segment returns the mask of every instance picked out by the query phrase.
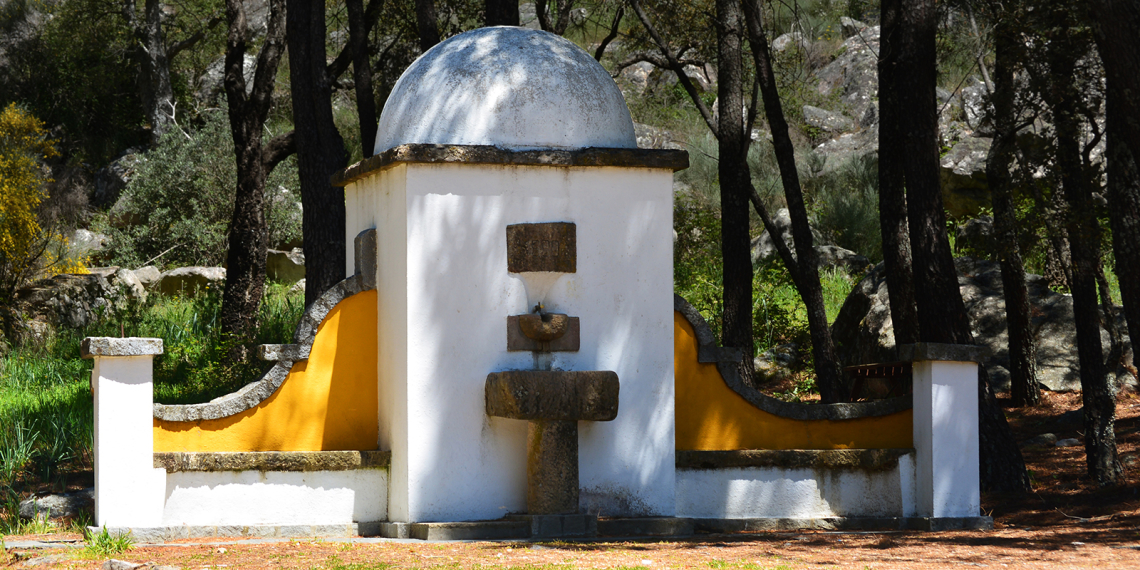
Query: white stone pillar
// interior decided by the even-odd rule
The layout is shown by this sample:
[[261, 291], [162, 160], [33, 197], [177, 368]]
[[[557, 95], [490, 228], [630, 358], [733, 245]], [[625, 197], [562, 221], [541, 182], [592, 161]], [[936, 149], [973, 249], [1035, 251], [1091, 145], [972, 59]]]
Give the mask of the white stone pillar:
[[935, 518], [975, 518], [980, 517], [979, 450], [978, 362], [986, 349], [977, 346], [924, 343], [900, 346], [900, 359], [912, 361], [913, 370], [913, 442], [915, 449], [915, 495], [917, 516]]
[[117, 528], [142, 528], [161, 526], [165, 489], [165, 470], [153, 467], [153, 399], [152, 366], [153, 356], [163, 352], [162, 339], [89, 337], [82, 342], [82, 357], [94, 359], [92, 382], [94, 404], [95, 525]]

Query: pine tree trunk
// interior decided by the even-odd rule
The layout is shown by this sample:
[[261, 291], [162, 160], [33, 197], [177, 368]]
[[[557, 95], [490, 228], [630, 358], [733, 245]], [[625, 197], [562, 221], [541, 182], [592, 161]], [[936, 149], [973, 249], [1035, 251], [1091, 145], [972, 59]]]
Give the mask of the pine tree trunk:
[[1046, 51], [1051, 77], [1048, 99], [1056, 134], [1056, 162], [1064, 195], [1068, 208], [1066, 223], [1071, 259], [1070, 288], [1072, 295], [1084, 409], [1085, 444], [1088, 475], [1101, 486], [1114, 485], [1120, 477], [1114, 431], [1115, 407], [1115, 392], [1103, 359], [1096, 277], [1099, 260], [1100, 231], [1093, 207], [1090, 185], [1083, 172], [1080, 142], [1080, 120], [1076, 106], [1081, 94], [1076, 91], [1074, 73], [1077, 54], [1072, 44], [1069, 14], [1059, 7], [1055, 12], [1056, 21]]
[[[969, 320], [959, 292], [957, 276], [946, 232], [946, 222], [939, 176], [938, 130], [935, 91], [937, 9], [934, 0], [903, 0], [901, 7], [902, 16], [898, 33], [899, 60], [897, 79], [900, 124], [904, 137], [906, 152], [904, 166], [907, 194], [908, 227], [912, 251], [919, 338], [922, 342], [973, 344]], [[994, 396], [983, 367], [979, 367], [979, 436], [981, 468], [980, 478], [983, 490], [994, 491], [1024, 492], [1030, 488], [1023, 460], [1004, 415]]]
[[417, 29], [421, 52], [425, 52], [435, 45], [439, 43], [440, 39], [437, 18], [437, 12], [434, 5], [434, 0], [415, 0]]
[[1106, 119], [1107, 139], [1107, 191], [1115, 264], [1129, 337], [1132, 341], [1134, 353], [1140, 350], [1140, 171], [1121, 131], [1119, 114], [1123, 111], [1117, 102], [1124, 96], [1114, 79], [1107, 81]]
[[492, 26], [520, 26], [518, 3], [517, 0], [485, 0], [485, 25], [489, 27]]
[[[353, 55], [353, 70], [362, 156], [366, 158], [373, 155], [375, 139], [378, 127], [377, 109], [372, 86], [372, 77], [367, 44], [369, 30], [362, 0], [345, 0], [349, 21], [350, 45]], [[330, 118], [331, 116], [331, 91], [330, 93]]]
[[1137, 40], [1140, 35], [1140, 4], [1134, 0], [1090, 0], [1095, 38], [1105, 69], [1107, 80], [1118, 93], [1117, 136], [1123, 139], [1134, 157], [1140, 157], [1140, 72], [1140, 44]]
[[899, 121], [900, 113], [897, 82], [899, 51], [898, 40], [901, 0], [881, 0], [881, 35], [878, 68], [879, 108], [879, 215], [888, 297], [896, 346], [918, 341], [918, 319], [914, 295], [913, 272], [911, 265], [911, 252], [907, 222], [904, 159], [906, 152], [903, 134]]
[[[818, 270], [818, 262], [795, 161], [795, 153], [784, 115], [771, 63], [769, 44], [762, 26], [760, 5], [754, 0], [746, 0], [744, 13], [766, 115], [773, 138], [773, 143], [791, 219], [796, 261], [788, 267], [807, 310], [817, 381], [823, 403], [845, 402], [849, 400], [848, 388], [843, 381], [841, 368], [827, 321], [826, 310]], [[773, 241], [782, 241], [782, 236], [773, 236]]]
[[753, 375], [752, 306], [752, 271], [750, 251], [749, 202], [750, 174], [746, 161], [749, 139], [744, 131], [742, 61], [742, 34], [740, 6], [737, 0], [716, 0], [718, 24], [718, 95], [719, 115], [717, 124], [719, 157], [718, 166], [722, 231], [723, 291], [722, 340], [724, 346], [741, 348], [745, 356], [742, 366], [742, 374], [750, 383]]
[[1014, 406], [1031, 406], [1039, 403], [1040, 393], [1036, 373], [1036, 345], [1031, 325], [1031, 315], [1025, 271], [1020, 252], [1010, 172], [1016, 140], [1014, 98], [1016, 86], [1013, 75], [1014, 58], [1017, 53], [1017, 39], [1007, 23], [999, 21], [995, 31], [994, 91], [993, 95], [995, 134], [987, 160], [986, 175], [990, 189], [1007, 317], [1011, 382], [1011, 398]]
[[230, 360], [244, 360], [248, 354], [245, 344], [251, 341], [256, 328], [258, 311], [264, 288], [268, 234], [264, 210], [264, 185], [268, 174], [276, 162], [265, 155], [261, 137], [271, 101], [279, 59], [284, 48], [285, 24], [285, 0], [270, 0], [270, 14], [266, 32], [257, 61], [254, 83], [247, 96], [243, 67], [248, 35], [246, 15], [241, 0], [226, 0], [226, 15], [228, 26], [224, 82], [237, 168], [237, 189], [228, 237], [227, 274], [221, 312], [221, 331], [224, 339], [233, 345], [229, 354]]
[[150, 145], [154, 147], [173, 124], [174, 98], [170, 74], [170, 65], [166, 49], [164, 32], [162, 28], [163, 4], [160, 0], [146, 0], [144, 22], [129, 22], [135, 26], [135, 33], [141, 45], [138, 50], [138, 57], [140, 61], [138, 84], [144, 112], [150, 127]]
[[324, 0], [288, 0], [290, 79], [303, 210], [303, 238], [306, 261], [306, 306], [310, 305], [326, 291], [346, 276], [346, 258], [344, 192], [342, 188], [330, 186], [330, 176], [348, 164], [343, 141], [333, 122], [331, 99], [331, 87], [326, 65]]

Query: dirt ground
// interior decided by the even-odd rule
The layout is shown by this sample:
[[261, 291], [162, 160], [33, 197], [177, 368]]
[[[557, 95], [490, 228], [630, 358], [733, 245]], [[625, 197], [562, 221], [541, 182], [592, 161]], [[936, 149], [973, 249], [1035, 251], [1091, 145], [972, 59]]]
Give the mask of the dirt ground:
[[[390, 568], [728, 568], [769, 569], [845, 568], [862, 569], [993, 567], [1063, 569], [1140, 569], [1140, 397], [1127, 393], [1118, 400], [1116, 433], [1126, 481], [1113, 489], [1098, 489], [1086, 478], [1083, 446], [1062, 447], [1048, 446], [1022, 448], [1034, 482], [1034, 494], [1020, 498], [985, 496], [984, 509], [995, 518], [994, 530], [932, 533], [891, 531], [879, 532], [767, 532], [730, 535], [701, 535], [686, 540], [618, 542], [550, 543], [505, 542], [441, 543], [403, 542], [347, 543], [330, 540], [299, 540], [268, 544], [242, 540], [222, 545], [193, 541], [162, 547], [138, 547], [115, 557], [125, 560], [190, 569], [223, 568], [353, 569]], [[1080, 421], [1064, 414], [1080, 407], [1080, 394], [1044, 393], [1042, 406], [1029, 410], [1006, 410], [1019, 442], [1043, 433], [1053, 433], [1059, 438], [1082, 438]], [[0, 557], [0, 567], [26, 567], [91, 569], [102, 568], [106, 559], [58, 549], [7, 549]], [[30, 539], [79, 540], [78, 534], [41, 536], [4, 536], [7, 542]]]

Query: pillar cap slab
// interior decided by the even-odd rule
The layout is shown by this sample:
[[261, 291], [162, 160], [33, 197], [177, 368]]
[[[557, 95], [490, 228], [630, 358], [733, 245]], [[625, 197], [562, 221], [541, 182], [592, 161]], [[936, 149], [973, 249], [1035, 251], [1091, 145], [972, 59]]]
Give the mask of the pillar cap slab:
[[125, 338], [107, 337], [86, 337], [81, 344], [81, 354], [84, 359], [91, 359], [97, 357], [119, 357], [153, 355], [163, 354], [163, 340], [159, 338], [149, 338], [129, 337]]
[[927, 361], [981, 362], [989, 356], [989, 350], [986, 346], [919, 342], [919, 343], [900, 345], [898, 351], [899, 360], [912, 362]]

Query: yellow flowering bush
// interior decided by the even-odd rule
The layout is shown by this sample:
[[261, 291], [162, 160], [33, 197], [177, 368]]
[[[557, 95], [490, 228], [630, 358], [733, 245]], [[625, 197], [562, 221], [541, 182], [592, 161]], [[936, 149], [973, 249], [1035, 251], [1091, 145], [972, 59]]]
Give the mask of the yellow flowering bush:
[[51, 242], [50, 235], [42, 229], [37, 219], [37, 208], [46, 195], [44, 188], [49, 179], [40, 163], [42, 159], [57, 155], [53, 142], [48, 138], [42, 122], [13, 103], [0, 112], [0, 304], [11, 306], [11, 298], [17, 287], [38, 268]]

